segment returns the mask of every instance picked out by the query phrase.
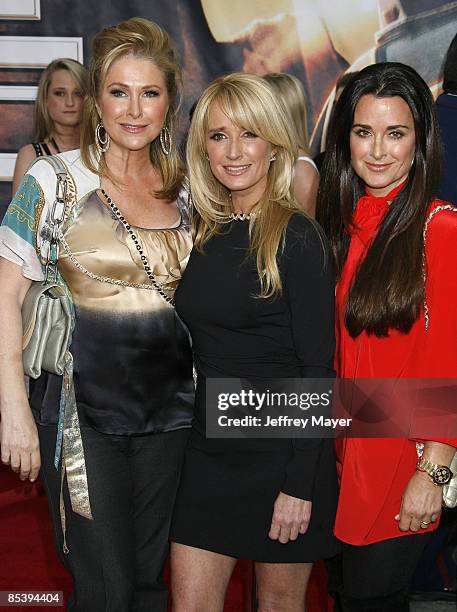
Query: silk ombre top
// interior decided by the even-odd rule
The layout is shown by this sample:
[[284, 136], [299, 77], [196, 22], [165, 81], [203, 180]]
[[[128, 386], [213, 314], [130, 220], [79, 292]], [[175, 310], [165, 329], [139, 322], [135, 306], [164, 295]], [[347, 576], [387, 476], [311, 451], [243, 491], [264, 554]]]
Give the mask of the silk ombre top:
[[[100, 179], [82, 165], [78, 151], [60, 155], [67, 167], [70, 180], [72, 205], [63, 227], [64, 240], [59, 249], [58, 264], [61, 279], [70, 291], [75, 313], [75, 326], [70, 349], [74, 360], [74, 379], [79, 421], [107, 434], [132, 435], [169, 431], [190, 426], [193, 401], [192, 357], [188, 334], [172, 306], [151, 285], [135, 244], [128, 232], [97, 194]], [[45, 202], [52, 202], [53, 194], [46, 194], [46, 173], [52, 172], [48, 164], [40, 160], [30, 169], [7, 212], [0, 233], [0, 255], [22, 266], [23, 276], [40, 281], [42, 258], [40, 247], [40, 232]], [[182, 190], [177, 200], [177, 214], [181, 218], [175, 227], [160, 229], [133, 228], [157, 282], [162, 286], [167, 296], [172, 297], [187, 263], [191, 248], [190, 224], [187, 212], [187, 192]], [[38, 422], [45, 424], [57, 422], [61, 387], [61, 377], [45, 373], [36, 381], [31, 381], [31, 407]]]

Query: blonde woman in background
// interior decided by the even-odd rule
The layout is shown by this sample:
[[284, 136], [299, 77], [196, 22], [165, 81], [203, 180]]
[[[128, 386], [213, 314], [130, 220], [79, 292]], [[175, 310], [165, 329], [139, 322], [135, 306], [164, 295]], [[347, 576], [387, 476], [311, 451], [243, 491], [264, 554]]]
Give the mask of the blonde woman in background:
[[77, 61], [67, 58], [60, 58], [51, 62], [42, 73], [39, 83], [34, 109], [34, 121], [33, 134], [34, 142], [23, 146], [18, 152], [14, 172], [12, 190], [14, 196], [25, 173], [36, 157], [54, 154], [80, 148], [80, 126], [82, 118], [83, 101], [88, 89], [88, 73], [86, 68]]
[[[38, 160], [25, 175], [0, 227], [0, 280], [5, 289], [0, 296], [0, 366], [1, 458], [24, 479], [35, 480], [41, 463], [41, 475], [46, 488], [58, 546], [75, 583], [68, 609], [79, 612], [167, 611], [167, 591], [161, 576], [168, 549], [169, 527], [193, 405], [192, 357], [188, 335], [173, 308], [173, 295], [186, 264], [192, 245], [186, 191], [182, 189], [183, 169], [176, 146], [175, 132], [180, 96], [180, 73], [171, 39], [157, 24], [138, 17], [105, 29], [94, 36], [89, 91], [86, 99], [82, 127], [81, 149], [57, 155], [68, 170], [68, 202], [57, 254], [58, 282], [70, 295], [76, 312], [71, 348], [74, 366], [75, 401], [65, 403], [64, 444], [66, 475], [63, 491], [66, 513], [66, 534], [62, 529], [59, 509], [60, 473], [54, 466], [62, 377], [45, 373], [31, 384], [29, 399], [23, 383], [20, 307], [32, 280], [43, 279], [43, 226], [55, 197], [56, 175], [45, 159]], [[87, 480], [71, 477], [70, 459], [87, 472]], [[79, 424], [68, 431], [68, 419]]]
[[176, 310], [191, 331], [197, 377], [196, 408], [172, 525], [172, 576], [174, 611], [179, 612], [222, 612], [225, 592], [237, 558], [255, 560], [260, 611], [303, 612], [306, 588], [313, 561], [335, 554], [337, 548], [332, 532], [337, 492], [336, 473], [331, 440], [289, 439], [217, 439], [206, 437], [205, 409], [217, 411], [217, 405], [206, 405], [205, 384], [210, 378], [244, 378], [263, 379], [332, 376], [334, 346], [333, 325], [334, 278], [326, 262], [330, 255], [316, 225], [302, 210], [290, 189], [297, 150], [286, 113], [277, 105], [274, 94], [263, 78], [246, 74], [233, 74], [215, 80], [201, 96], [193, 117], [188, 140], [188, 167], [195, 210], [195, 245], [176, 296]]
[[285, 73], [271, 73], [263, 76], [279, 97], [290, 117], [290, 126], [297, 144], [298, 149], [293, 178], [294, 194], [297, 201], [308, 214], [314, 218], [315, 214], [316, 201], [319, 184], [319, 173], [315, 164], [309, 155], [307, 119], [307, 103], [302, 83], [299, 79], [292, 75]]

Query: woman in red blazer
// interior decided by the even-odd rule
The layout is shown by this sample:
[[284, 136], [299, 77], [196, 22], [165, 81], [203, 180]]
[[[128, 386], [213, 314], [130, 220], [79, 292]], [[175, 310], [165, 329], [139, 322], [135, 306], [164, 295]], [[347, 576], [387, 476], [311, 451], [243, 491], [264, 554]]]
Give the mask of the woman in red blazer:
[[[435, 199], [439, 178], [440, 147], [432, 97], [426, 84], [412, 68], [398, 63], [380, 63], [366, 68], [350, 81], [341, 96], [336, 109], [338, 116], [327, 152], [318, 204], [318, 217], [327, 233], [333, 249], [338, 277], [336, 296], [337, 370], [339, 378], [352, 379], [457, 378], [457, 274], [454, 263], [457, 240], [457, 209]], [[407, 593], [414, 569], [430, 534], [437, 527], [442, 501], [442, 482], [451, 477], [449, 466], [457, 447], [457, 432], [449, 432], [450, 439], [431, 431], [419, 440], [425, 443], [423, 458], [418, 464], [415, 438], [347, 438], [337, 442], [337, 457], [341, 489], [334, 534], [342, 541], [341, 573], [341, 610], [392, 612], [409, 610]], [[424, 228], [427, 224], [424, 261]]]

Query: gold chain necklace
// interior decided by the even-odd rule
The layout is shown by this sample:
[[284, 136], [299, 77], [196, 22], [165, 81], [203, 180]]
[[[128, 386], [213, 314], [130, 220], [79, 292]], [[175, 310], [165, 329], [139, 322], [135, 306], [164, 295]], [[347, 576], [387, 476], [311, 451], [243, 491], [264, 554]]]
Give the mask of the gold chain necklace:
[[173, 289], [165, 286], [157, 281], [153, 273], [140, 243], [137, 237], [117, 206], [112, 199], [103, 188], [100, 188], [101, 192], [106, 200], [109, 206], [117, 219], [123, 226], [130, 236], [137, 250], [146, 273], [153, 286], [165, 301], [173, 306], [175, 305], [174, 299], [164, 293], [166, 291], [173, 291]]

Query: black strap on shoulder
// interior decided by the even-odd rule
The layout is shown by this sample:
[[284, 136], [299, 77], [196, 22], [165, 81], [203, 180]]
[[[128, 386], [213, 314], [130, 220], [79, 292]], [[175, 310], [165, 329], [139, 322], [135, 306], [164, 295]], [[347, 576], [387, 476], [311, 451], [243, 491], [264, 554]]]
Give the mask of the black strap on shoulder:
[[36, 156], [36, 157], [40, 157], [44, 155], [43, 154], [40, 143], [32, 143], [33, 146], [35, 150]]
[[36, 156], [37, 157], [47, 156], [52, 155], [52, 154], [47, 144], [43, 142], [44, 143], [32, 143], [33, 146], [35, 150]]

